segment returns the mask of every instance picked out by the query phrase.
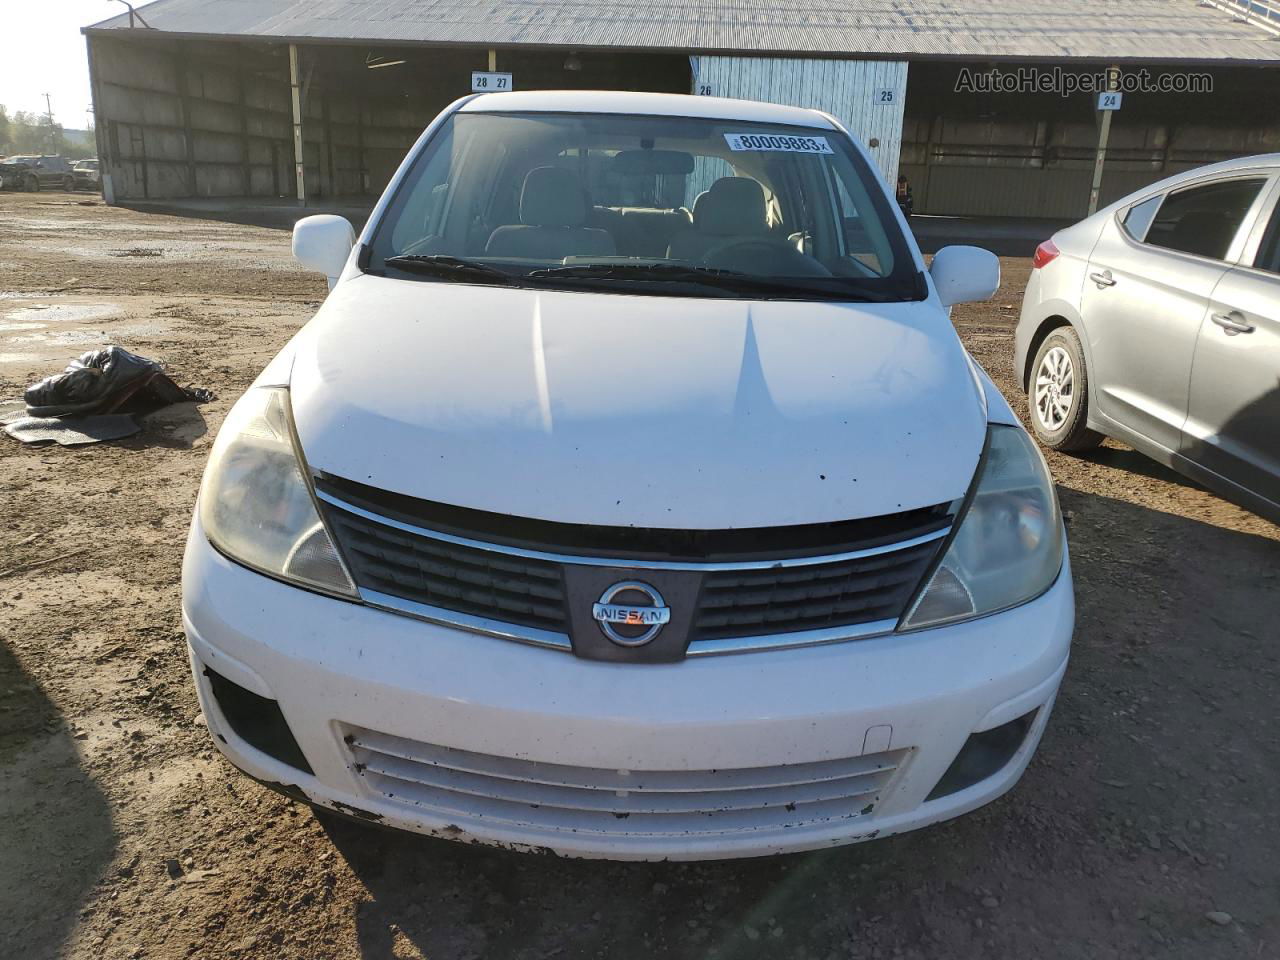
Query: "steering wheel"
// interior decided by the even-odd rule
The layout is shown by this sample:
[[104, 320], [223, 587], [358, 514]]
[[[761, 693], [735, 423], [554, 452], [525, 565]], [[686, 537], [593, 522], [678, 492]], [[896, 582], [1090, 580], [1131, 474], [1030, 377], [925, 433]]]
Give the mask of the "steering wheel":
[[703, 264], [712, 268], [740, 270], [746, 272], [780, 276], [831, 276], [830, 272], [817, 261], [788, 244], [768, 238], [738, 238], [726, 241], [709, 249], [703, 256]]

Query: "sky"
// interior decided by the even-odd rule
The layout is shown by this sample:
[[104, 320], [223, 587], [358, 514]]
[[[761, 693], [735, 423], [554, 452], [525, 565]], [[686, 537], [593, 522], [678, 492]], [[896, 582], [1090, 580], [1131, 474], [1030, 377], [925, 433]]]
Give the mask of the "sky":
[[[50, 93], [55, 118], [67, 129], [85, 129], [88, 123], [87, 111], [91, 102], [85, 43], [80, 28], [127, 11], [125, 5], [113, 0], [34, 0], [27, 2], [0, 0], [0, 4], [7, 8], [12, 3], [15, 9], [5, 9], [0, 28], [0, 101], [11, 116], [19, 110], [43, 113], [46, 108], [43, 93]], [[135, 7], [143, 6], [135, 0]]]

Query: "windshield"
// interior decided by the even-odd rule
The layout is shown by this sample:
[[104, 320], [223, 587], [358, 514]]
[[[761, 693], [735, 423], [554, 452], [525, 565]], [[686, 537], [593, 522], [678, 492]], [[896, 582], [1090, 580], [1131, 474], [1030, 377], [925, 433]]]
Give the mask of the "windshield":
[[679, 295], [887, 301], [924, 299], [926, 290], [897, 223], [868, 165], [842, 134], [831, 130], [715, 119], [601, 114], [477, 113], [452, 114], [417, 157], [377, 227], [363, 265], [371, 272], [417, 279]]

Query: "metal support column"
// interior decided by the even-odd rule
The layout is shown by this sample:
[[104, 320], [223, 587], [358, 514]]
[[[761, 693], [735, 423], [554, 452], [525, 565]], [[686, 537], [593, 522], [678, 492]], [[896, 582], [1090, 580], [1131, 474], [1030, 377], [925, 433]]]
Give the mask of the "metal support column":
[[178, 91], [184, 141], [184, 152], [187, 171], [187, 194], [191, 197], [198, 197], [198, 184], [189, 81], [186, 65], [191, 58], [185, 44], [180, 42], [172, 62]]
[[301, 80], [299, 66], [299, 57], [297, 45], [290, 43], [289, 48], [290, 82], [292, 106], [293, 136], [296, 190], [297, 201], [300, 206], [306, 206], [305, 163], [304, 164]]
[[248, 127], [247, 104], [244, 75], [245, 69], [241, 44], [234, 44], [234, 69], [236, 88], [236, 104], [240, 152], [241, 194], [247, 197], [252, 195], [251, 152]]
[[496, 49], [490, 48], [488, 51], [488, 72], [496, 72], [497, 68], [497, 64]]
[[115, 202], [113, 173], [119, 160], [119, 150], [113, 150], [113, 145], [104, 122], [104, 111], [97, 68], [95, 61], [95, 38], [86, 36], [86, 42], [94, 122], [94, 131], [100, 174], [100, 189], [105, 203], [112, 206]]
[[[1098, 209], [1100, 190], [1108, 141], [1112, 119], [1113, 110], [1104, 110], [1102, 114], [1088, 207], [1088, 215], [1094, 214]], [[1108, 69], [1107, 91], [1114, 91], [1118, 89], [1119, 67], [1112, 67]]]

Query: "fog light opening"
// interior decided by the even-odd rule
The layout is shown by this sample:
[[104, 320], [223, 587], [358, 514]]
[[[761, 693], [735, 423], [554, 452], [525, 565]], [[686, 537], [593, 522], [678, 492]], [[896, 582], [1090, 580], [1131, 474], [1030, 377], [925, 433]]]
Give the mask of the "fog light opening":
[[208, 679], [215, 699], [227, 723], [235, 734], [251, 746], [277, 760], [308, 774], [313, 774], [276, 701], [262, 697], [234, 683], [206, 666], [203, 672]]
[[926, 800], [934, 800], [960, 791], [981, 782], [1004, 768], [1021, 746], [1038, 712], [1038, 708], [1014, 720], [994, 728], [971, 735]]

